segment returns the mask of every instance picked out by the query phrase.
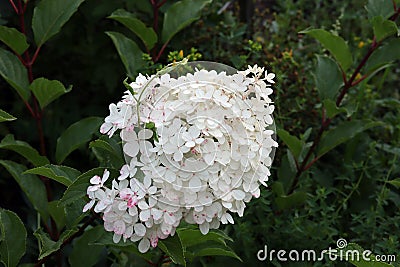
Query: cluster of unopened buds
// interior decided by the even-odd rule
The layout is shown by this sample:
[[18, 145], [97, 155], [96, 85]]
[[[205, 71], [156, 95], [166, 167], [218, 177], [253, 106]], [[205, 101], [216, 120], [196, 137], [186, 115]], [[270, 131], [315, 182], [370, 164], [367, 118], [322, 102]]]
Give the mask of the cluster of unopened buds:
[[175, 234], [176, 229], [182, 220], [190, 224], [197, 224], [203, 234], [208, 234], [209, 230], [218, 228], [222, 224], [235, 223], [232, 214], [243, 215], [246, 203], [260, 195], [260, 185], [267, 185], [274, 149], [278, 145], [274, 138], [273, 103], [269, 97], [272, 92], [271, 86], [275, 75], [257, 66], [229, 75], [223, 71], [196, 69], [173, 79], [169, 72], [173, 67], [152, 76], [139, 75], [131, 84], [120, 102], [109, 106], [110, 113], [101, 127], [101, 133], [111, 136], [118, 131], [121, 138], [126, 164], [121, 168], [119, 177], [113, 177], [112, 183], [105, 184], [111, 173], [106, 170], [102, 176], [93, 176], [86, 191], [90, 200], [84, 208], [85, 212], [94, 207], [94, 212], [102, 214], [105, 230], [114, 233], [113, 240], [117, 242], [130, 240], [134, 242], [139, 241], [138, 250], [143, 253], [149, 250], [150, 246], [156, 247], [159, 240]]

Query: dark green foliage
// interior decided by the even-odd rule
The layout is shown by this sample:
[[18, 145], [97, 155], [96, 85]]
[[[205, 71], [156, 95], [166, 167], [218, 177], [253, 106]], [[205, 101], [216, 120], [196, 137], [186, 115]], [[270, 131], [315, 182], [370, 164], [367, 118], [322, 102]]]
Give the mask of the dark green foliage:
[[[6, 266], [19, 266], [23, 264], [89, 266], [150, 266], [149, 262], [157, 266], [348, 266], [400, 266], [400, 96], [398, 82], [400, 78], [400, 41], [399, 34], [400, 1], [381, 0], [331, 1], [294, 0], [274, 1], [234, 1], [188, 0], [151, 1], [147, 0], [118, 0], [114, 1], [72, 0], [11, 1], [0, 0], [0, 263]], [[101, 175], [106, 167], [116, 175], [123, 162], [120, 140], [99, 135], [98, 130], [109, 104], [120, 98], [124, 90], [123, 81], [128, 75], [132, 80], [138, 72], [152, 74], [170, 62], [184, 59], [218, 61], [240, 69], [257, 63], [278, 75], [274, 96], [277, 133], [280, 146], [275, 156], [269, 188], [263, 188], [260, 198], [249, 202], [243, 218], [235, 217], [235, 224], [223, 227], [204, 236], [194, 227], [182, 225], [174, 236], [160, 242], [159, 248], [143, 255], [134, 243], [113, 244], [111, 235], [103, 230], [102, 219], [81, 211], [86, 202], [85, 191], [93, 174]], [[313, 249], [320, 251], [329, 247], [335, 248], [339, 237], [349, 242], [347, 249], [370, 250], [376, 255], [397, 255], [397, 262], [388, 265], [368, 262], [325, 261], [315, 262], [284, 262], [277, 260], [262, 262], [257, 259], [257, 252], [268, 245], [268, 249]], [[11, 3], [15, 3], [15, 7], [22, 16], [16, 14]]]

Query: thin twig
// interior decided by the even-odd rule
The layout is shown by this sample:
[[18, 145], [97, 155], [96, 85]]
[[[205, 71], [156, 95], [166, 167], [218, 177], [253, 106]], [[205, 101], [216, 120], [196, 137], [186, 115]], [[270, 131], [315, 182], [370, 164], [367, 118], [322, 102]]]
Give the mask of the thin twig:
[[41, 46], [40, 46], [38, 47], [37, 47], [33, 56], [30, 62], [28, 63], [32, 66], [36, 60], [38, 55], [41, 48]]
[[9, 1], [13, 8], [17, 15], [18, 13], [19, 15], [19, 11], [15, 4], [13, 0], [9, 0]]
[[23, 8], [23, 12], [25, 13], [29, 0], [26, 0]]
[[[315, 138], [302, 163], [296, 174], [289, 191], [289, 194], [293, 193], [299, 181], [299, 177], [301, 176], [303, 172], [309, 169], [320, 157], [316, 157], [309, 162], [310, 158], [314, 153], [320, 141], [323, 134], [330, 124], [332, 120], [330, 118], [326, 119], [325, 116], [325, 109], [323, 109], [323, 113], [321, 125], [316, 137]], [[354, 86], [353, 82], [372, 54], [379, 46], [381, 42], [376, 42], [375, 36], [370, 48], [367, 53], [356, 68], [352, 74], [349, 80], [343, 79], [345, 84], [336, 101], [336, 106], [340, 106], [345, 96], [348, 92], [350, 88]], [[343, 75], [344, 78], [347, 75]]]
[[160, 1], [157, 5], [158, 9], [159, 8], [164, 5], [167, 1], [168, 0], [164, 0]]
[[169, 42], [167, 41], [161, 48], [159, 52], [154, 60], [154, 62], [157, 62], [160, 58], [163, 53]]

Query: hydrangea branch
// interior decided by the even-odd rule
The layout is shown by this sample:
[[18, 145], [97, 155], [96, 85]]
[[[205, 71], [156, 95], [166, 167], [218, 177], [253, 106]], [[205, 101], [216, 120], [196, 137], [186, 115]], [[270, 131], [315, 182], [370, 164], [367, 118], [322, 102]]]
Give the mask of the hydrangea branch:
[[[299, 167], [297, 171], [291, 186], [289, 190], [289, 194], [293, 193], [297, 186], [298, 185], [300, 176], [306, 171], [315, 163], [317, 162], [320, 157], [315, 157], [311, 160], [310, 160], [314, 153], [320, 141], [323, 134], [328, 128], [332, 120], [331, 118], [327, 118], [323, 115], [327, 113], [323, 106], [321, 125], [315, 138], [311, 146]], [[355, 86], [368, 77], [368, 73], [364, 75], [356, 81], [357, 76], [365, 65], [373, 53], [381, 45], [382, 41], [378, 42], [376, 41], [376, 37], [374, 36], [372, 43], [369, 49], [365, 55], [357, 66], [348, 80], [346, 78], [347, 75], [342, 71], [343, 76], [344, 86], [336, 100], [336, 106], [340, 107], [345, 96], [351, 88]], [[395, 14], [389, 20], [395, 21], [398, 17], [400, 13], [400, 8], [396, 9], [395, 3], [394, 6]]]
[[[27, 100], [23, 100], [25, 105], [29, 111], [31, 115], [35, 120], [38, 134], [39, 138], [40, 147], [40, 151], [41, 155], [46, 156], [46, 150], [45, 141], [42, 122], [42, 111], [39, 107], [38, 101], [34, 95], [32, 95], [33, 103], [33, 108]], [[24, 58], [17, 54], [18, 58], [27, 70], [29, 83], [32, 83], [34, 79], [32, 65], [36, 60], [41, 47], [37, 47], [32, 60], [28, 49], [24, 53]], [[22, 0], [18, 0], [18, 8], [15, 4], [13, 0], [9, 0], [19, 18], [20, 27], [22, 34], [27, 35], [25, 27], [25, 14], [27, 6], [29, 1], [26, 1], [23, 5]], [[51, 218], [50, 220], [51, 228], [44, 222], [45, 227], [48, 231], [53, 240], [58, 239], [59, 235], [55, 221]], [[51, 202], [53, 198], [52, 191], [49, 179], [41, 175], [40, 178], [44, 184], [46, 189], [47, 200]]]

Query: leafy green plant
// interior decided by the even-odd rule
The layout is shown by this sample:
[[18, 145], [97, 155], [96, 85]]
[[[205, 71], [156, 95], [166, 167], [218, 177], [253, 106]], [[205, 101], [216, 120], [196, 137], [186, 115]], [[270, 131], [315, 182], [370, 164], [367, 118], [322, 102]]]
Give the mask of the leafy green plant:
[[[161, 30], [159, 29], [160, 19], [160, 10], [168, 1], [164, 1], [150, 0], [153, 18], [153, 23], [152, 27], [147, 27], [145, 23], [138, 18], [135, 14], [122, 9], [118, 9], [111, 14], [109, 18], [119, 22], [127, 28], [140, 40], [140, 44], [120, 33], [116, 32], [107, 32], [107, 35], [111, 38], [126, 69], [129, 77], [134, 78], [138, 71], [144, 68], [145, 63], [142, 56], [144, 52], [151, 55], [151, 59], [155, 63], [159, 61], [171, 39], [186, 27], [198, 19], [201, 11], [212, 0], [198, 0], [192, 1], [184, 0], [176, 2], [167, 7], [163, 15], [162, 26]], [[139, 44], [144, 47], [144, 51], [140, 48]]]
[[[163, 266], [185, 265], [189, 266], [260, 265], [255, 253], [266, 244], [273, 249], [325, 249], [342, 237], [349, 241], [349, 248], [372, 250], [374, 255], [397, 254], [397, 261], [381, 265], [399, 266], [400, 193], [399, 188], [400, 106], [398, 89], [400, 48], [398, 32], [399, 1], [379, 0], [336, 2], [306, 0], [256, 1], [253, 19], [246, 24], [238, 20], [239, 7], [234, 1], [224, 9], [224, 1], [117, 1], [50, 0], [34, 1], [11, 0], [0, 2], [0, 93], [0, 182], [2, 188], [0, 218], [0, 260], [4, 266], [66, 265], [77, 266]], [[238, 218], [233, 225], [204, 236], [196, 229], [183, 224], [177, 234], [151, 253], [141, 254], [133, 244], [114, 244], [110, 235], [99, 225], [101, 218], [81, 211], [86, 202], [85, 191], [92, 176], [102, 174], [105, 168], [115, 173], [123, 163], [121, 145], [117, 140], [97, 136], [105, 103], [120, 95], [120, 83], [124, 78], [122, 65], [131, 78], [138, 72], [153, 73], [167, 63], [189, 55], [195, 60], [199, 58], [198, 52], [205, 59], [240, 66], [256, 63], [260, 66], [269, 66], [277, 75], [276, 103], [278, 135], [282, 147], [276, 153], [270, 189], [263, 191], [260, 198], [250, 203], [243, 218]], [[286, 266], [376, 266], [366, 262], [292, 262]], [[282, 266], [287, 264], [275, 260], [264, 264]], [[113, 44], [117, 53], [102, 53], [112, 49]], [[118, 53], [123, 64], [118, 63]]]

